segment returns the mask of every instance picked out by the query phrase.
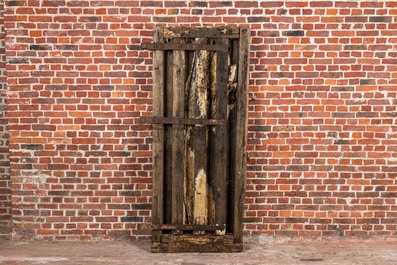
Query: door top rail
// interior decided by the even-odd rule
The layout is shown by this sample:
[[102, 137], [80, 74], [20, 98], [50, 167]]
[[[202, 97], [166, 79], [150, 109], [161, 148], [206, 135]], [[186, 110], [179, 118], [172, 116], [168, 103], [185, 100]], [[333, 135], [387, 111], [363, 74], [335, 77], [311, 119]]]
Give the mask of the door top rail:
[[184, 43], [165, 43], [155, 42], [153, 43], [141, 43], [141, 49], [156, 50], [197, 50], [218, 51], [227, 51], [228, 49], [228, 45], [210, 45], [206, 44]]
[[227, 124], [227, 120], [225, 119], [188, 119], [182, 118], [162, 117], [140, 117], [140, 121], [143, 123], [157, 124], [161, 124], [182, 125], [198, 125], [217, 126], [226, 126]]

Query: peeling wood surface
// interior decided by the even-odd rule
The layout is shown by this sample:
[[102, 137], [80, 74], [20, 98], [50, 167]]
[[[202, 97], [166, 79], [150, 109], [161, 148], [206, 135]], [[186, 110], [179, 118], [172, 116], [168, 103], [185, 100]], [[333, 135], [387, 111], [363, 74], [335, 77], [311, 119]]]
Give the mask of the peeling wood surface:
[[[186, 127], [186, 138], [185, 143], [186, 157], [185, 164], [186, 170], [185, 183], [186, 187], [185, 192], [185, 200], [187, 219], [188, 224], [208, 224], [213, 214], [209, 212], [209, 204], [211, 199], [208, 182], [207, 159], [206, 151], [208, 144], [208, 132], [206, 127], [202, 126]], [[210, 79], [208, 73], [210, 69], [210, 51], [195, 51], [192, 65], [187, 82], [185, 91], [186, 95], [185, 114], [187, 118], [193, 119], [197, 118], [202, 119], [208, 119], [209, 99], [208, 91]], [[197, 39], [195, 43], [202, 44], [207, 43], [207, 39]]]

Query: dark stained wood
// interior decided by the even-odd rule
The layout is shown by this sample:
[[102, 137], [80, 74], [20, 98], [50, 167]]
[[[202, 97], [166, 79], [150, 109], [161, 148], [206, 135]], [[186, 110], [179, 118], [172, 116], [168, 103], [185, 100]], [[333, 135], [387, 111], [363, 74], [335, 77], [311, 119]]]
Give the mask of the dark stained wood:
[[[236, 161], [236, 152], [235, 154], [236, 146], [236, 133], [237, 129], [236, 125], [237, 115], [237, 109], [235, 105], [235, 91], [233, 96], [229, 91], [228, 96], [228, 107], [230, 110], [228, 117], [229, 123], [229, 150], [228, 154], [229, 158], [229, 174], [228, 197], [228, 214], [227, 231], [233, 231], [234, 223], [235, 202], [234, 197], [234, 191], [236, 187], [235, 182], [236, 170], [234, 161]], [[239, 59], [239, 39], [235, 40], [232, 40], [231, 60], [231, 64], [238, 65]]]
[[159, 124], [188, 125], [197, 125], [218, 126], [226, 126], [227, 124], [227, 120], [225, 119], [199, 119], [201, 118], [193, 119], [176, 118], [170, 117], [141, 117], [140, 120], [143, 123]]
[[[226, 126], [218, 126], [209, 130], [209, 141], [210, 155], [209, 166], [210, 164], [209, 174], [211, 177], [211, 186], [213, 194], [215, 213], [215, 224], [226, 224], [227, 212], [227, 180], [228, 174], [227, 169], [228, 165], [227, 161], [227, 146], [228, 138]], [[211, 104], [215, 105], [211, 109], [211, 118], [223, 120], [223, 119], [227, 119], [227, 109], [228, 99], [227, 95], [228, 65], [228, 52], [216, 52], [215, 75], [211, 78], [215, 79], [215, 86], [211, 88], [215, 97], [212, 100]], [[228, 46], [229, 39], [217, 39], [218, 44]]]
[[183, 43], [142, 43], [141, 46], [142, 49], [155, 50], [197, 50], [218, 51], [227, 51], [228, 46], [222, 45], [209, 45], [205, 44]]
[[[179, 124], [177, 125], [173, 125], [172, 144], [172, 224], [184, 224], [184, 174], [184, 125]], [[186, 57], [185, 51], [174, 51], [174, 56], [172, 64], [173, 66], [173, 105], [172, 116], [175, 118], [183, 119], [185, 111], [184, 107], [185, 105], [185, 98], [184, 94], [186, 75], [186, 69], [185, 65]], [[175, 39], [176, 42], [181, 40]]]
[[161, 225], [153, 226], [152, 228], [154, 231], [159, 230], [176, 230], [187, 231], [191, 230], [200, 231], [210, 231], [223, 230], [225, 229], [225, 225], [177, 225], [163, 224], [165, 225]]
[[247, 137], [248, 107], [248, 93], [247, 89], [248, 85], [249, 58], [250, 34], [248, 28], [240, 28], [239, 52], [238, 83], [236, 94], [236, 106], [237, 110], [236, 125], [236, 141], [235, 160], [234, 162], [235, 166], [235, 174], [234, 205], [235, 210], [233, 218], [234, 220], [234, 224], [233, 231], [236, 243], [243, 243], [243, 224], [244, 202], [246, 179], [246, 141]]
[[[164, 176], [164, 223], [172, 223], [172, 156], [166, 154], [172, 154], [172, 142], [173, 126], [164, 126], [165, 134], [165, 148], [164, 165], [165, 169]], [[172, 117], [173, 113], [173, 91], [174, 93], [173, 84], [173, 69], [172, 65], [173, 61], [173, 52], [168, 50], [165, 54], [166, 75], [165, 76], [166, 81], [165, 92], [165, 98], [164, 102], [165, 106], [165, 117]], [[145, 121], [148, 123], [152, 123], [154, 122]]]
[[[164, 218], [164, 202], [163, 198], [164, 194], [164, 125], [160, 124], [155, 124], [153, 127], [153, 168], [153, 191], [152, 220], [153, 224], [158, 225], [163, 224]], [[153, 116], [164, 116], [164, 57], [164, 51], [154, 51], [153, 56]], [[158, 27], [154, 32], [154, 41], [159, 42], [163, 41], [163, 29]]]
[[164, 37], [167, 38], [183, 37], [190, 38], [220, 38], [237, 39], [240, 37], [239, 32], [239, 28], [227, 27], [208, 28], [202, 27], [193, 28], [189, 27], [169, 27], [165, 28]]

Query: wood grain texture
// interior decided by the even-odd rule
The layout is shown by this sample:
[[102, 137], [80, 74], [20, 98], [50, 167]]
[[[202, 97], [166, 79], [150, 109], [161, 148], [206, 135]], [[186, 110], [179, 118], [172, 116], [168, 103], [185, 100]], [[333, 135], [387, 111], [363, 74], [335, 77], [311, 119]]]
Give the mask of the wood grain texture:
[[[228, 159], [227, 155], [228, 151], [227, 145], [228, 139], [228, 131], [226, 126], [217, 126], [209, 130], [209, 154], [210, 158], [209, 163], [209, 174], [211, 177], [211, 185], [214, 201], [214, 209], [215, 213], [214, 220], [215, 224], [226, 224], [227, 210], [227, 197]], [[228, 52], [217, 52], [214, 64], [214, 69], [211, 73], [215, 84], [211, 86], [212, 96], [211, 104], [212, 104], [210, 117], [216, 119], [227, 119], [227, 105], [228, 101], [227, 94]], [[228, 46], [229, 39], [218, 39], [215, 43]]]
[[[187, 218], [189, 224], [207, 224], [208, 222], [210, 193], [208, 184], [207, 151], [207, 141], [208, 135], [206, 126], [195, 126], [193, 127], [188, 127], [186, 131], [186, 156], [185, 160], [186, 164], [186, 169], [185, 186], [186, 184], [185, 194], [187, 209]], [[185, 106], [187, 118], [194, 119], [208, 119], [208, 108], [209, 104], [208, 100], [209, 74], [208, 76], [210, 57], [209, 51], [195, 51], [194, 57], [186, 88], [187, 93]], [[205, 39], [197, 39], [195, 43], [204, 44], [208, 41]]]
[[142, 43], [141, 45], [142, 49], [157, 50], [175, 50], [173, 51], [182, 50], [186, 50], [184, 51], [193, 50], [197, 50], [218, 51], [227, 51], [227, 46], [223, 45], [216, 45], [200, 44], [176, 42], [172, 42], [174, 43]]
[[[234, 28], [222, 27], [213, 29], [201, 28], [188, 30], [184, 28], [173, 31], [166, 29], [170, 37], [167, 41], [177, 45], [185, 42], [201, 45], [216, 45], [220, 47], [230, 47], [225, 51], [191, 51], [179, 50], [154, 52], [153, 117], [140, 119], [154, 124], [154, 141], [153, 214], [152, 252], [237, 252], [243, 250], [243, 224], [246, 165], [246, 143], [248, 98], [247, 94], [249, 58], [249, 30], [245, 28]], [[155, 29], [155, 42], [164, 42], [165, 38], [161, 29]], [[224, 37], [238, 34], [238, 38], [231, 39]], [[210, 38], [196, 38], [208, 34]]]
[[[229, 111], [228, 115], [229, 125], [229, 153], [228, 151], [229, 159], [229, 166], [228, 168], [229, 172], [228, 199], [228, 214], [227, 231], [233, 231], [234, 227], [235, 201], [234, 192], [236, 188], [237, 188], [235, 184], [236, 172], [235, 164], [236, 158], [236, 138], [237, 126], [236, 122], [237, 118], [236, 97], [236, 91], [230, 91], [228, 94], [228, 105]], [[232, 40], [231, 49], [232, 47], [231, 54], [230, 63], [238, 67], [239, 57], [239, 40]]]
[[[172, 211], [172, 224], [184, 224], [184, 175], [185, 169], [184, 160], [185, 162], [184, 153], [184, 125], [173, 125], [172, 136]], [[184, 99], [186, 74], [186, 51], [174, 51], [174, 56], [172, 64], [173, 70], [173, 92], [172, 117], [177, 118], [184, 118], [185, 110], [184, 111], [185, 101]], [[175, 43], [181, 43], [183, 40], [176, 39]]]
[[176, 230], [187, 231], [191, 230], [202, 231], [210, 231], [223, 230], [225, 229], [225, 225], [178, 225], [166, 224], [162, 224], [164, 225], [160, 225], [154, 226], [152, 227], [153, 231], [160, 230]]
[[[153, 224], [162, 224], [164, 219], [164, 211], [163, 213], [164, 205], [164, 160], [164, 126], [161, 124], [155, 124], [153, 127], [153, 167], [153, 203], [152, 220]], [[153, 56], [153, 116], [164, 116], [164, 51], [154, 51]], [[158, 27], [154, 32], [154, 41], [159, 42], [163, 42], [163, 29]]]
[[[173, 126], [164, 126], [164, 138], [165, 142], [164, 161], [164, 165], [165, 169], [164, 174], [164, 219], [165, 223], [172, 223], [172, 156], [166, 154], [172, 153], [173, 130]], [[173, 96], [174, 92], [173, 83], [173, 69], [172, 65], [174, 56], [172, 51], [166, 51], [165, 54], [165, 74], [165, 84], [166, 82], [165, 91], [165, 98], [164, 102], [165, 106], [165, 117], [173, 117]], [[150, 123], [154, 124], [157, 119], [163, 119], [164, 117], [142, 117], [141, 120], [144, 119], [146, 123]], [[166, 125], [166, 123], [158, 122], [158, 123]]]
[[235, 175], [234, 204], [235, 209], [233, 218], [234, 220], [234, 224], [233, 231], [236, 243], [243, 243], [243, 223], [246, 176], [246, 141], [247, 137], [248, 107], [248, 81], [249, 59], [250, 34], [248, 28], [241, 28], [240, 31], [239, 50], [238, 83], [236, 94], [236, 106], [237, 110], [236, 121], [236, 139], [235, 162]]
[[195, 28], [187, 27], [165, 27], [164, 37], [167, 38], [183, 37], [196, 38], [224, 38], [233, 39], [233, 38], [237, 39], [240, 37], [238, 28], [230, 27], [221, 27], [213, 28], [199, 27]]
[[152, 252], [157, 253], [167, 253], [190, 252], [241, 252], [243, 249], [243, 244], [238, 244], [234, 243], [234, 237], [230, 235], [219, 236], [211, 235], [180, 235], [164, 234], [161, 243], [156, 243], [152, 244]]
[[218, 126], [226, 126], [227, 124], [227, 119], [187, 119], [183, 118], [167, 117], [142, 117], [141, 116], [140, 121], [144, 123], [159, 124], [164, 124], [185, 125], [199, 125]]

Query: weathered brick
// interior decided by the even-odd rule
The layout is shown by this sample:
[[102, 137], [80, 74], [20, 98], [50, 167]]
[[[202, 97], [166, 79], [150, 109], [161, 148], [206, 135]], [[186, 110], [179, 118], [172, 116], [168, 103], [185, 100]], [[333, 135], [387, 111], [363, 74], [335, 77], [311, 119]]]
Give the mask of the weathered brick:
[[283, 32], [283, 36], [293, 37], [304, 36], [305, 34], [306, 33], [302, 30], [295, 30], [293, 31], [285, 31]]
[[250, 23], [257, 23], [266, 22], [270, 22], [270, 18], [266, 17], [262, 17], [252, 16], [251, 17], [247, 17], [247, 22]]

